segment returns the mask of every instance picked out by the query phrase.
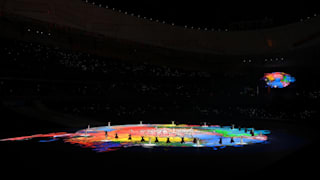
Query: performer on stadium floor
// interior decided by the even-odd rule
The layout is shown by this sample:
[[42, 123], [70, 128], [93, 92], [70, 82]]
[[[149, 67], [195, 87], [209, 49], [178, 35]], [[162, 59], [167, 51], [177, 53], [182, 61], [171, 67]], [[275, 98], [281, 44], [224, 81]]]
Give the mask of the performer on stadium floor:
[[167, 139], [166, 143], [171, 143], [169, 137], [167, 137]]

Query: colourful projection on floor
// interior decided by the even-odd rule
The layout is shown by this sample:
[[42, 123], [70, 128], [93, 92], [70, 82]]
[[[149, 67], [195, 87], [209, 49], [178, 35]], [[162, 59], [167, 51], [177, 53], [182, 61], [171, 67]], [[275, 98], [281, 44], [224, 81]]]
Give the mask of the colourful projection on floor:
[[272, 88], [283, 88], [289, 86], [291, 82], [292, 83], [295, 82], [295, 78], [288, 74], [283, 72], [275, 72], [271, 73], [265, 73], [264, 77], [262, 79], [266, 82], [267, 86], [271, 87]]
[[134, 146], [138, 146], [146, 148], [159, 147], [208, 147], [216, 150], [220, 147], [231, 146], [240, 147], [249, 144], [266, 142], [268, 138], [265, 136], [271, 132], [267, 130], [255, 130], [252, 128], [235, 128], [228, 126], [221, 127], [217, 125], [211, 126], [187, 125], [161, 124], [140, 124], [138, 125], [126, 125], [110, 126], [96, 127], [80, 130], [74, 133], [68, 133], [64, 132], [45, 134], [40, 134], [29, 136], [10, 138], [0, 140], [1, 141], [19, 141], [40, 138], [38, 141], [43, 143], [61, 140], [64, 142], [78, 145], [84, 148], [91, 148], [97, 152], [106, 152]]

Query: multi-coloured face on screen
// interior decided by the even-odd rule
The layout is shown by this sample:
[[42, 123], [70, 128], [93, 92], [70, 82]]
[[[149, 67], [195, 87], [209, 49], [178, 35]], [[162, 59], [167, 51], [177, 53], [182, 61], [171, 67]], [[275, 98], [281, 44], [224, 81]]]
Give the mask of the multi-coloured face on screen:
[[289, 74], [282, 72], [273, 72], [271, 73], [265, 73], [265, 74], [262, 79], [265, 81], [267, 86], [273, 88], [283, 88], [288, 86], [292, 83], [295, 82], [295, 78], [293, 77]]

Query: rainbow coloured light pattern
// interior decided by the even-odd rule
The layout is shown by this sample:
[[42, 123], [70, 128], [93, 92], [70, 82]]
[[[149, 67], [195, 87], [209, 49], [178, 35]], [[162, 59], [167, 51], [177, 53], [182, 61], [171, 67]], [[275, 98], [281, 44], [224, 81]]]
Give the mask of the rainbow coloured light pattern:
[[282, 72], [274, 72], [270, 73], [265, 73], [264, 77], [262, 78], [266, 83], [267, 86], [273, 88], [283, 88], [289, 86], [291, 82], [292, 83], [296, 81], [294, 77], [293, 77], [289, 74]]
[[160, 147], [211, 147], [215, 150], [228, 146], [242, 147], [244, 145], [256, 143], [265, 143], [268, 139], [266, 135], [271, 133], [267, 130], [255, 130], [252, 128], [235, 128], [228, 126], [223, 127], [216, 125], [207, 126], [191, 125], [159, 124], [139, 124], [137, 125], [126, 125], [108, 126], [88, 128], [72, 133], [63, 132], [46, 134], [35, 134], [37, 135], [9, 138], [0, 140], [1, 141], [19, 141], [40, 138], [37, 142], [50, 142], [60, 140], [65, 141], [63, 142], [74, 144], [84, 148], [91, 148], [97, 152], [106, 152], [134, 146], [140, 146], [145, 148]]

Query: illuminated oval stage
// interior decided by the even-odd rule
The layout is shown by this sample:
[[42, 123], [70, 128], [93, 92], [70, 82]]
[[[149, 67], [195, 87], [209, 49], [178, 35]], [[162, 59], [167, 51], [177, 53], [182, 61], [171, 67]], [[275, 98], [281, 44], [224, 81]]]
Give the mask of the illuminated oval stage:
[[61, 132], [54, 130], [48, 132], [56, 131], [53, 133], [47, 133], [1, 139], [1, 143], [6, 150], [2, 153], [7, 157], [4, 161], [8, 169], [15, 169], [16, 162], [20, 162], [19, 169], [33, 170], [64, 169], [73, 172], [83, 169], [95, 171], [108, 169], [114, 171], [123, 171], [125, 166], [125, 171], [138, 172], [144, 169], [152, 170], [149, 173], [165, 168], [176, 171], [179, 170], [183, 171], [189, 168], [199, 172], [208, 171], [214, 169], [218, 172], [229, 172], [230, 168], [234, 172], [241, 172], [249, 170], [253, 172], [264, 173], [272, 169], [278, 164], [282, 167], [282, 159], [285, 159], [285, 166], [293, 168], [287, 164], [292, 164], [285, 157], [296, 152], [308, 142], [305, 138], [279, 129], [265, 130], [231, 126], [208, 125], [166, 124], [141, 124], [112, 125], [93, 127], [88, 126], [86, 129], [76, 130], [69, 129], [65, 132]]
[[266, 135], [271, 133], [267, 130], [256, 130], [252, 128], [236, 128], [233, 126], [226, 126], [222, 127], [218, 125], [213, 125], [209, 126], [205, 125], [201, 126], [197, 125], [186, 125], [164, 124], [136, 124], [132, 125], [126, 125], [108, 126], [96, 127], [80, 130], [74, 133], [61, 132], [45, 134], [38, 134], [30, 136], [17, 137], [13, 138], [3, 139], [0, 141], [15, 141], [28, 140], [36, 138], [39, 139], [38, 142], [49, 142], [61, 140], [68, 143], [79, 145], [86, 148], [91, 148], [95, 151], [100, 152], [105, 152], [117, 150], [121, 148], [126, 148], [136, 146], [147, 148], [158, 147], [201, 147], [212, 148], [215, 150], [229, 146], [242, 147], [240, 146], [256, 143], [265, 143], [268, 139]]

